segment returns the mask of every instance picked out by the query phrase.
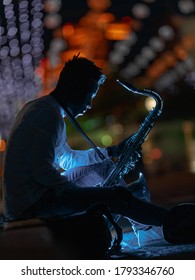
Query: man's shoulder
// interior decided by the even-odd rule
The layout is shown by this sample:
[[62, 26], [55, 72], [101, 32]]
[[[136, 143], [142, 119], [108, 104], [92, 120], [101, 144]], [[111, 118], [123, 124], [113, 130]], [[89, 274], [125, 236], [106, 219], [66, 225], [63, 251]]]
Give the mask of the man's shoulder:
[[55, 103], [50, 97], [51, 96], [44, 96], [34, 100], [30, 110], [32, 110], [34, 116], [33, 117], [32, 123], [35, 125], [46, 126], [51, 127], [49, 128], [56, 127], [58, 131], [59, 130], [63, 129], [64, 125], [64, 122], [59, 110]]
[[25, 104], [24, 109], [25, 107], [27, 111], [36, 113], [40, 115], [48, 114], [47, 113], [47, 111], [50, 115], [51, 111], [54, 115], [59, 115], [59, 110], [56, 105], [53, 101], [51, 97], [48, 95], [46, 96], [42, 96], [35, 99]]
[[50, 111], [52, 111], [56, 115], [61, 118], [62, 117], [61, 114], [61, 108], [57, 101], [50, 95], [46, 95], [36, 99], [35, 102], [35, 107], [36, 105], [40, 107], [44, 110], [44, 109]]

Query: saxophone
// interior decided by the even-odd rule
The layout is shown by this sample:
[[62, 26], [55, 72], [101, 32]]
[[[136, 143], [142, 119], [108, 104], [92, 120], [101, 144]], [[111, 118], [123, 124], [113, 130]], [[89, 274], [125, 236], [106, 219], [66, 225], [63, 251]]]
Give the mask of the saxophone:
[[146, 96], [151, 97], [156, 101], [156, 107], [152, 108], [144, 120], [141, 124], [137, 132], [131, 137], [126, 141], [126, 144], [113, 169], [108, 176], [104, 182], [102, 186], [109, 186], [118, 185], [121, 180], [127, 173], [135, 168], [135, 164], [139, 157], [138, 158], [139, 153], [137, 152], [141, 146], [144, 142], [147, 136], [153, 127], [157, 118], [159, 117], [162, 111], [163, 105], [163, 101], [161, 97], [155, 92], [149, 89], [140, 90], [132, 86], [130, 83], [117, 80], [120, 85], [132, 93]]

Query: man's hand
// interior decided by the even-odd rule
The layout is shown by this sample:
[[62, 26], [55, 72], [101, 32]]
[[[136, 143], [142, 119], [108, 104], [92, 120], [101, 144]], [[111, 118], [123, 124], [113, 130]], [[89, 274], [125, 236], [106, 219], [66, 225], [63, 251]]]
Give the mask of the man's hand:
[[[107, 148], [108, 154], [111, 157], [117, 157], [117, 158], [121, 155], [124, 150], [124, 149], [128, 148], [127, 146], [127, 142], [131, 139], [133, 142], [133, 138], [135, 134], [132, 134], [132, 135], [121, 142], [119, 144], [111, 146]], [[139, 155], [137, 156], [141, 157], [141, 146], [139, 150], [140, 151], [136, 151], [136, 156]]]

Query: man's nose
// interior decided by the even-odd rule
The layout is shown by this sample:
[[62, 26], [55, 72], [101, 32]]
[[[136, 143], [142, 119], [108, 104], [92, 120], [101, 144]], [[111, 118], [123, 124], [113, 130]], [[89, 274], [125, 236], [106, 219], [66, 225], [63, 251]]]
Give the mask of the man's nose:
[[90, 109], [91, 109], [92, 105], [92, 101], [91, 101], [87, 104], [87, 108]]

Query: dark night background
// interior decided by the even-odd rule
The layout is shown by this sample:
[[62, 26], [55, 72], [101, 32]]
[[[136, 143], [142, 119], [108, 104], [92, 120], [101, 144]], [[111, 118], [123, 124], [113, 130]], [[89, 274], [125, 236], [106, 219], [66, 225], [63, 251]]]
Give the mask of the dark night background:
[[[0, 0], [0, 6], [0, 219], [3, 212], [2, 190], [1, 186], [2, 172], [2, 164], [7, 141], [15, 116], [25, 103], [33, 99], [50, 93], [55, 86], [59, 74], [66, 61], [79, 53], [94, 61], [98, 66], [102, 68], [107, 77], [105, 83], [100, 89], [92, 109], [78, 121], [84, 130], [97, 146], [105, 147], [118, 143], [138, 130], [144, 119], [155, 104], [149, 98], [130, 93], [118, 84], [116, 80], [128, 81], [137, 88], [141, 90], [148, 88], [158, 93], [163, 99], [163, 111], [142, 146], [142, 161], [136, 167], [134, 171], [125, 177], [126, 181], [130, 182], [138, 177], [140, 171], [145, 173], [151, 193], [152, 202], [156, 204], [170, 208], [181, 202], [195, 202], [195, 60], [195, 0], [69, 0]], [[18, 229], [13, 239], [12, 231], [6, 232], [2, 231], [1, 248], [1, 257], [16, 258], [29, 256], [29, 247], [32, 260], [35, 252], [35, 260], [39, 256], [56, 258], [54, 246], [45, 228], [40, 233], [38, 225], [32, 228], [27, 226], [25, 231]], [[143, 258], [153, 258], [161, 259], [171, 254], [173, 259], [194, 258], [194, 244], [178, 246], [151, 246], [144, 251], [142, 247], [137, 249], [137, 259]], [[70, 123], [66, 120], [70, 147], [77, 149], [85, 149], [90, 147]], [[130, 255], [128, 259], [134, 259], [135, 255]]]
[[[96, 62], [104, 71], [107, 76], [107, 80], [100, 90], [98, 97], [94, 101], [94, 106], [84, 117], [79, 119], [80, 124], [95, 143], [100, 146], [105, 146], [117, 143], [137, 130], [147, 114], [149, 109], [145, 107], [146, 98], [130, 94], [116, 82], [116, 78], [130, 82], [139, 89], [149, 88], [155, 91], [163, 98], [164, 106], [162, 114], [143, 145], [143, 160], [154, 200], [164, 204], [171, 204], [184, 198], [188, 201], [194, 200], [195, 190], [194, 186], [195, 158], [195, 132], [194, 128], [195, 76], [195, 33], [194, 29], [195, 19], [195, 0], [149, 0], [137, 1], [121, 0], [87, 1], [83, 0], [71, 1], [49, 0], [20, 1], [2, 0], [0, 4], [0, 23], [1, 27], [0, 48], [1, 62], [0, 66], [1, 96], [0, 112], [1, 152], [1, 163], [3, 157], [4, 147], [7, 140], [12, 123], [17, 112], [26, 101], [49, 93], [55, 85], [58, 75], [66, 60], [79, 52]], [[86, 143], [70, 124], [68, 124], [69, 140], [73, 148], [89, 148]], [[20, 68], [21, 75], [19, 80], [15, 79], [13, 62], [20, 61], [24, 62], [25, 55], [30, 55], [31, 68]], [[17, 40], [18, 53], [12, 56], [13, 38]], [[8, 83], [5, 77], [6, 69], [13, 69]], [[9, 28], [17, 27], [15, 34], [9, 35]], [[17, 85], [23, 84], [11, 90], [11, 81]], [[22, 27], [26, 33], [25, 39], [21, 37]], [[32, 72], [25, 78], [25, 70]], [[26, 19], [20, 20], [23, 14], [27, 14]], [[23, 51], [27, 44], [27, 50]]]

